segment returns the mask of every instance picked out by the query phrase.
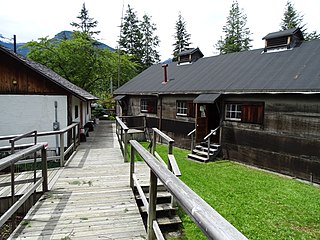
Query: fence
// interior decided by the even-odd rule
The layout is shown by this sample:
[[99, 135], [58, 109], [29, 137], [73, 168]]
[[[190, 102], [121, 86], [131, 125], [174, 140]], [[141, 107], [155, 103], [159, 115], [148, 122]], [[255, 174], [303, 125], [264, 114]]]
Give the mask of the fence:
[[193, 220], [207, 237], [210, 239], [231, 239], [235, 240], [248, 239], [240, 232], [194, 192], [162, 164], [142, 146], [135, 140], [130, 140], [131, 150], [130, 175], [130, 185], [133, 189], [136, 177], [134, 171], [134, 159], [136, 152], [140, 155], [149, 167], [150, 171], [149, 203], [146, 198], [144, 201], [148, 210], [147, 231], [148, 239], [164, 239], [159, 229], [156, 219], [156, 207], [157, 185], [158, 178], [163, 183], [165, 187], [177, 201], [184, 210]]
[[[46, 152], [47, 144], [45, 143], [39, 143], [37, 144], [35, 139], [35, 145], [34, 145], [1, 159], [0, 164], [0, 170], [11, 167], [11, 176], [10, 180], [11, 190], [11, 201], [10, 208], [1, 216], [0, 221], [0, 227], [12, 216], [12, 229], [16, 228], [15, 227], [15, 213], [28, 199], [33, 193], [35, 193], [36, 189], [42, 184], [42, 189], [45, 193], [48, 189], [47, 166], [47, 150]], [[31, 155], [31, 154], [35, 155], [38, 151], [41, 151], [42, 176], [37, 178], [36, 173], [36, 164], [34, 164], [34, 171], [35, 173], [33, 179], [29, 179], [21, 181], [15, 181], [15, 172], [14, 174], [15, 163], [26, 157]], [[28, 188], [20, 198], [16, 201], [17, 196], [15, 194], [15, 185], [25, 183], [31, 182], [35, 183]], [[31, 132], [31, 134], [23, 135], [15, 138], [11, 140], [12, 146], [14, 145], [14, 142], [20, 139], [25, 136], [34, 136], [36, 140], [36, 132]], [[34, 157], [34, 163], [36, 160]]]
[[[50, 161], [58, 161], [60, 162], [60, 166], [64, 166], [65, 160], [65, 156], [72, 151], [73, 152], [75, 151], [80, 142], [80, 123], [73, 123], [65, 128], [57, 131], [38, 132], [37, 134], [37, 138], [49, 136], [57, 136], [59, 140], [58, 153], [57, 155], [53, 156], [48, 156], [47, 160]], [[19, 135], [12, 135], [8, 136], [0, 136], [0, 141], [9, 140], [21, 136]], [[22, 149], [30, 146], [33, 144], [22, 144], [20, 145], [16, 145], [15, 144], [14, 149]], [[4, 147], [0, 147], [0, 151], [12, 151], [10, 146], [6, 146]], [[65, 143], [65, 137], [66, 133], [68, 135], [69, 132], [70, 134], [70, 142]], [[20, 165], [21, 164], [27, 163], [31, 162], [27, 160], [25, 161], [21, 161]], [[34, 134], [29, 134], [31, 135], [25, 136], [26, 138], [34, 137]]]

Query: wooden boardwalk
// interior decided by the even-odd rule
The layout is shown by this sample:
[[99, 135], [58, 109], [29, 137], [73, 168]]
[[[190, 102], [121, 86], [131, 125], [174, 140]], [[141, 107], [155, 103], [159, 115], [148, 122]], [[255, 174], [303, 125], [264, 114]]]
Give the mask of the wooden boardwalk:
[[110, 122], [106, 121], [102, 121], [97, 127], [94, 132], [89, 132], [90, 136], [85, 143], [81, 143], [74, 157], [68, 162], [50, 191], [44, 195], [28, 213], [22, 222], [11, 236], [11, 239], [146, 239], [146, 232], [137, 206], [131, 189], [129, 186], [129, 163], [124, 163], [118, 142], [115, 134], [114, 125]]

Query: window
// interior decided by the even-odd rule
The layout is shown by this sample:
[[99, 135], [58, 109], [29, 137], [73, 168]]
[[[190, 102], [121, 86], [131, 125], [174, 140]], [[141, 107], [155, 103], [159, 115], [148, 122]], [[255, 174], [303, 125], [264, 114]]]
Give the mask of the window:
[[240, 104], [236, 104], [230, 103], [231, 104], [226, 104], [226, 112], [225, 119], [228, 120], [241, 121], [241, 106]]
[[250, 102], [248, 103], [227, 103], [225, 109], [225, 118], [226, 120], [237, 121], [247, 123], [261, 124], [263, 123], [264, 113], [264, 107], [263, 103], [255, 102]]
[[192, 101], [177, 101], [176, 104], [176, 115], [179, 116], [183, 116], [194, 117], [194, 105]]
[[140, 106], [141, 112], [148, 113], [157, 113], [157, 99], [155, 98], [143, 98], [145, 99], [141, 99]]

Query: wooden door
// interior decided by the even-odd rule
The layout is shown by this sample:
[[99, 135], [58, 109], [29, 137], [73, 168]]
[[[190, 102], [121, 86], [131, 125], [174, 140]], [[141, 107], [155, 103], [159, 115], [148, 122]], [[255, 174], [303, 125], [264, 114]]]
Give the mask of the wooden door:
[[209, 107], [205, 104], [197, 104], [196, 110], [197, 108], [196, 115], [196, 143], [202, 142], [204, 138], [208, 133], [208, 120], [207, 107]]

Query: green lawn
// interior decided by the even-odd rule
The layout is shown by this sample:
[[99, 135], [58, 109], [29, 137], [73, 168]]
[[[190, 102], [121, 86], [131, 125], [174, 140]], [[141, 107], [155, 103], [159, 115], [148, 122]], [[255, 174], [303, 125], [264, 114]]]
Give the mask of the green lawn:
[[[315, 186], [284, 177], [258, 170], [228, 161], [218, 161], [204, 164], [187, 160], [186, 157], [189, 151], [181, 149], [174, 148], [174, 154], [176, 158], [182, 174], [180, 178], [184, 182], [240, 231], [250, 239], [320, 239], [320, 188]], [[207, 239], [190, 219], [182, 213], [184, 231], [185, 235], [184, 239]], [[164, 159], [167, 153], [166, 147], [162, 145], [157, 145], [157, 151]]]

